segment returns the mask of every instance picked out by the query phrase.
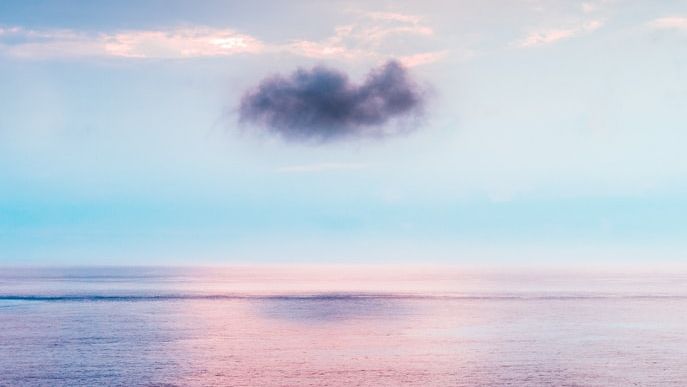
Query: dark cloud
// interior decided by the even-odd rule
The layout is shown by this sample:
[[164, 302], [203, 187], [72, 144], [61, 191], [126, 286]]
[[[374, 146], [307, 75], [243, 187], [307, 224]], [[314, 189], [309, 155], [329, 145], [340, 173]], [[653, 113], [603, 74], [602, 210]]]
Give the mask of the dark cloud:
[[243, 95], [239, 108], [240, 120], [277, 134], [288, 140], [308, 142], [317, 142], [354, 137], [383, 137], [414, 129], [422, 112], [426, 97], [424, 89], [415, 82], [405, 68], [398, 61], [390, 61], [378, 68], [371, 70], [362, 84], [354, 84], [344, 72], [321, 66], [310, 69], [299, 69], [287, 77], [276, 75], [264, 79], [260, 84]]

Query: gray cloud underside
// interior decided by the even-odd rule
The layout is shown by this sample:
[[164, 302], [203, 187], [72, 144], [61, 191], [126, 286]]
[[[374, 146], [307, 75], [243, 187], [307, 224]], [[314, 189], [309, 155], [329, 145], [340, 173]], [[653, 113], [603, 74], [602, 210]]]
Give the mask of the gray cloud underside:
[[[398, 61], [391, 61], [371, 71], [361, 84], [353, 83], [344, 72], [321, 66], [310, 69], [299, 69], [288, 76], [274, 75], [265, 79], [256, 87], [247, 91], [242, 97], [239, 109], [240, 121], [275, 133], [288, 140], [319, 142], [330, 140], [355, 137], [384, 137], [414, 129], [415, 119], [421, 114], [426, 98], [424, 90], [412, 78], [406, 69]], [[388, 125], [393, 121], [395, 125]]]

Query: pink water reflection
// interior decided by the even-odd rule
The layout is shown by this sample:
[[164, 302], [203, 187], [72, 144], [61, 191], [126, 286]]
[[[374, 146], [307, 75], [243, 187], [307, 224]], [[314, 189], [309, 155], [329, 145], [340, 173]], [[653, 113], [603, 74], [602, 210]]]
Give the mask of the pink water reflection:
[[157, 270], [138, 269], [64, 272], [26, 276], [3, 273], [2, 294], [67, 295], [57, 299], [7, 298], [0, 301], [0, 352], [13, 354], [0, 357], [0, 385], [106, 385], [289, 386], [364, 386], [583, 385], [588, 386], [639, 385], [683, 385], [687, 379], [687, 334], [683, 313], [687, 308], [687, 275], [676, 272], [593, 272], [471, 271], [457, 268], [403, 267], [392, 268], [303, 266]]

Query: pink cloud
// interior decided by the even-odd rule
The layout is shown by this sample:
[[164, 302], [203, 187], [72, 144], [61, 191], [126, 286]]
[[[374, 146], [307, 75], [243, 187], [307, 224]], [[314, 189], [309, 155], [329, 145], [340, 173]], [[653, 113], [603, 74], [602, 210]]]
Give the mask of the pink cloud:
[[243, 53], [258, 53], [265, 47], [258, 39], [229, 29], [193, 28], [184, 28], [165, 30], [135, 30], [106, 34], [91, 35], [70, 30], [48, 30], [44, 31], [26, 30], [16, 27], [0, 30], [0, 35], [10, 34], [23, 37], [26, 41], [19, 44], [0, 44], [0, 50], [12, 56], [36, 58], [53, 57], [95, 57], [100, 56], [138, 58], [179, 58], [221, 56]]
[[445, 49], [441, 51], [428, 52], [416, 54], [405, 56], [400, 57], [399, 60], [404, 66], [409, 67], [413, 67], [432, 63], [437, 62], [443, 59], [448, 53]]
[[232, 55], [242, 53], [257, 53], [263, 50], [264, 45], [256, 38], [227, 29], [193, 28], [184, 28], [167, 31], [132, 31], [119, 33], [104, 37], [104, 45], [106, 52], [114, 56], [132, 57], [179, 58]]
[[601, 27], [603, 23], [598, 20], [593, 20], [577, 26], [567, 28], [555, 29], [547, 29], [538, 31], [534, 31], [529, 34], [523, 39], [515, 43], [514, 46], [524, 48], [551, 44], [562, 40], [589, 33]]
[[651, 22], [650, 26], [656, 29], [670, 29], [687, 30], [687, 17], [681, 16], [671, 16], [667, 17], [659, 18]]
[[422, 17], [415, 15], [387, 12], [368, 12], [363, 14], [364, 16], [371, 19], [400, 22], [405, 23], [416, 24], [420, 24], [422, 20]]
[[[336, 27], [333, 35], [320, 41], [298, 40], [282, 46], [288, 51], [295, 54], [318, 59], [340, 58], [351, 59], [360, 59], [364, 58], [379, 59], [399, 56], [388, 48], [394, 46], [394, 39], [414, 36], [427, 38], [434, 35], [433, 29], [423, 23], [423, 19], [419, 16], [394, 13], [375, 12], [371, 13], [361, 13], [353, 23]], [[436, 51], [400, 56], [401, 62], [409, 66], [414, 66], [434, 62], [441, 59], [446, 55], [448, 51]]]
[[402, 53], [407, 50], [402, 40], [409, 36], [430, 37], [435, 33], [419, 16], [394, 13], [360, 13], [352, 23], [336, 27], [332, 35], [321, 40], [295, 40], [288, 42], [266, 43], [255, 37], [226, 28], [213, 28], [201, 26], [190, 26], [158, 30], [128, 30], [94, 34], [75, 30], [61, 29], [32, 30], [19, 27], [0, 27], [0, 54], [23, 58], [67, 58], [90, 57], [183, 59], [201, 57], [219, 57], [240, 54], [255, 54], [275, 52], [289, 52], [296, 55], [317, 59], [343, 59], [350, 60], [363, 59], [382, 60], [391, 57], [401, 57], [401, 61], [410, 66], [433, 62], [442, 58], [446, 52]]

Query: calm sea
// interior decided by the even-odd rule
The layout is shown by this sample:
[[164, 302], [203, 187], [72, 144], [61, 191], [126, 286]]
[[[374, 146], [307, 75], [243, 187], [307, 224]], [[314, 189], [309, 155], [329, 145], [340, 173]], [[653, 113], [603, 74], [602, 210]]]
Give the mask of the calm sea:
[[687, 385], [687, 271], [538, 270], [484, 270], [411, 266], [299, 266], [254, 266], [211, 268], [120, 268], [0, 269], [0, 386], [172, 386], [475, 386], [683, 386]]

